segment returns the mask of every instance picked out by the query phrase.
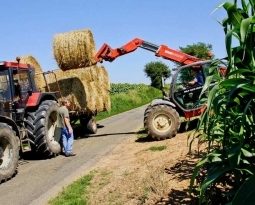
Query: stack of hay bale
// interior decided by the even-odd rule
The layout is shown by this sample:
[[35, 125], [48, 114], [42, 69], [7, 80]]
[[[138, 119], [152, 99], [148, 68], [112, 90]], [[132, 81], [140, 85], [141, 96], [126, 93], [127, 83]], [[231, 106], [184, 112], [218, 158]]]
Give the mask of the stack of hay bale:
[[[61, 99], [61, 96], [70, 99], [71, 103], [70, 111], [71, 110], [78, 112], [87, 112], [88, 110], [92, 112], [99, 112], [109, 110], [111, 106], [109, 93], [110, 87], [110, 83], [107, 71], [103, 66], [97, 66], [95, 60], [93, 59], [95, 52], [95, 46], [93, 36], [90, 30], [86, 29], [86, 30], [71, 31], [71, 32], [60, 34], [56, 34], [53, 39], [53, 44], [54, 56], [60, 69], [54, 70], [56, 77], [55, 79], [53, 72], [46, 76], [48, 87], [46, 86], [45, 81], [42, 75], [38, 75], [36, 78], [36, 84], [39, 90], [44, 91], [49, 91], [53, 92], [57, 91], [59, 86], [61, 94], [58, 98]], [[38, 63], [32, 63], [36, 68], [36, 72], [42, 72]]]
[[[20, 57], [20, 63], [28, 64], [32, 65], [35, 69], [35, 74], [36, 72], [35, 79], [36, 84], [42, 86], [40, 87], [45, 87], [46, 85], [44, 78], [42, 74], [43, 71], [40, 65], [36, 59], [31, 55], [28, 55]], [[39, 90], [39, 87], [38, 88]]]

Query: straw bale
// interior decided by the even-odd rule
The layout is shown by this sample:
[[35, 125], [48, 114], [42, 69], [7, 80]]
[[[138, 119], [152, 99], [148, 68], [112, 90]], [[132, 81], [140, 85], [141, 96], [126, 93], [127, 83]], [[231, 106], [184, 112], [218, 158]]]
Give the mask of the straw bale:
[[43, 72], [43, 71], [40, 65], [36, 59], [31, 55], [28, 55], [20, 57], [20, 63], [29, 64], [33, 67], [35, 68], [35, 82], [38, 90], [44, 90], [46, 85], [45, 80], [42, 74], [39, 74]]
[[101, 95], [101, 100], [102, 100], [104, 105], [103, 106], [105, 110], [110, 110], [111, 106], [110, 95], [109, 96], [110, 86], [110, 82], [107, 71], [106, 70], [104, 66], [101, 66], [97, 67], [97, 72], [98, 80], [97, 78], [98, 86], [99, 90], [98, 90], [100, 97]]
[[[110, 108], [110, 100], [108, 84], [109, 84], [108, 72], [100, 72], [102, 69], [94, 65], [89, 67], [76, 69], [75, 71], [71, 70], [64, 71], [60, 69], [53, 71], [56, 75], [58, 83], [60, 87], [61, 95], [70, 99], [71, 103], [71, 110], [82, 112], [86, 112], [88, 110], [95, 112], [99, 112], [111, 109]], [[47, 82], [49, 83], [50, 91], [57, 91], [57, 85], [56, 81], [53, 76], [49, 75]], [[101, 74], [99, 75], [106, 75], [103, 77], [99, 77], [106, 79], [100, 83], [98, 75], [99, 71]], [[106, 85], [103, 84], [106, 83]]]
[[7, 76], [0, 76], [0, 89], [3, 90], [7, 90], [8, 86], [8, 81]]
[[89, 29], [84, 29], [86, 30], [77, 30], [59, 34], [54, 35], [53, 40], [53, 46], [54, 56], [60, 69], [64, 71], [66, 70], [82, 68], [91, 66], [95, 64], [96, 63], [93, 57], [94, 57], [95, 53], [95, 45], [92, 33]]

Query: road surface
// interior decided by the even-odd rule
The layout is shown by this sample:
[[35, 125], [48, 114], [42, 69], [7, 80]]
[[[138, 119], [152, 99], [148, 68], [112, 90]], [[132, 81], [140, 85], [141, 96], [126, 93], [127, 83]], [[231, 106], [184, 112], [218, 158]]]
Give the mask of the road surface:
[[82, 133], [73, 132], [77, 138], [74, 142], [74, 151], [77, 155], [74, 157], [66, 157], [62, 155], [56, 157], [56, 158], [40, 160], [31, 158], [19, 161], [18, 174], [12, 179], [0, 185], [0, 205], [44, 205], [68, 184], [84, 175], [88, 173], [101, 157], [106, 155], [110, 151], [124, 139], [135, 134], [136, 132], [140, 130], [143, 125], [143, 115], [144, 111], [147, 106], [143, 106], [136, 109], [120, 114], [98, 122], [99, 123], [97, 134], [86, 136], [82, 136]]

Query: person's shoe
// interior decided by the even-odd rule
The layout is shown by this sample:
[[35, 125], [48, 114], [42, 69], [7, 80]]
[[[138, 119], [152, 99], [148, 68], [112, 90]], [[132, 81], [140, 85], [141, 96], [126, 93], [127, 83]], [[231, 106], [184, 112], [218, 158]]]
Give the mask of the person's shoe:
[[70, 153], [65, 153], [65, 156], [68, 157], [72, 156], [76, 156], [76, 154], [72, 152], [68, 152]]
[[76, 154], [72, 152], [71, 153], [70, 151], [69, 156], [76, 156]]

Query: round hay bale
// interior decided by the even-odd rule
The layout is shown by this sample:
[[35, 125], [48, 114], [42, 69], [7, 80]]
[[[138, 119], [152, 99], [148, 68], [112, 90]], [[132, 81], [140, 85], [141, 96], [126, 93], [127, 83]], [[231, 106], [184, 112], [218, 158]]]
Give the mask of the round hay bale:
[[42, 73], [43, 71], [40, 65], [36, 59], [31, 55], [28, 55], [20, 57], [20, 63], [29, 64], [33, 67], [35, 68], [35, 83], [37, 87], [38, 90], [45, 90], [46, 85], [45, 80]]
[[[109, 91], [108, 86], [109, 82], [106, 80], [100, 82], [99, 79], [102, 78], [95, 74], [102, 69], [95, 66], [90, 66], [92, 67], [80, 68], [76, 69], [75, 72], [71, 70], [64, 71], [60, 69], [53, 71], [56, 75], [62, 96], [70, 99], [71, 105], [71, 110], [79, 112], [85, 112], [89, 110], [93, 112], [99, 112], [104, 111], [109, 109], [110, 101]], [[53, 92], [57, 91], [57, 85], [54, 77], [50, 75], [48, 76], [47, 81], [49, 84], [50, 91]], [[103, 72], [105, 76], [103, 77], [108, 80], [108, 74]], [[106, 83], [106, 85], [103, 84]]]
[[110, 82], [107, 71], [106, 70], [104, 66], [101, 66], [97, 67], [97, 74], [98, 80], [97, 78], [98, 86], [99, 90], [98, 91], [100, 94], [101, 98], [103, 102], [103, 107], [102, 111], [107, 111], [111, 109], [111, 104], [109, 90], [110, 92]]
[[64, 70], [63, 71], [67, 70], [87, 67], [95, 64], [96, 62], [93, 57], [94, 57], [95, 53], [95, 45], [92, 33], [89, 29], [84, 29], [86, 30], [81, 30], [71, 31], [66, 33], [58, 34], [54, 35], [53, 40], [53, 46], [54, 56], [60, 69]]

